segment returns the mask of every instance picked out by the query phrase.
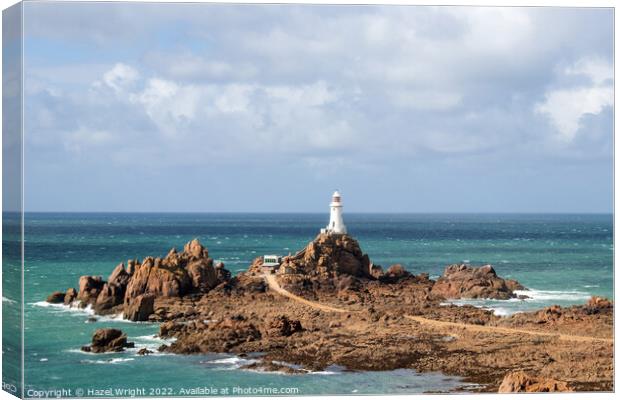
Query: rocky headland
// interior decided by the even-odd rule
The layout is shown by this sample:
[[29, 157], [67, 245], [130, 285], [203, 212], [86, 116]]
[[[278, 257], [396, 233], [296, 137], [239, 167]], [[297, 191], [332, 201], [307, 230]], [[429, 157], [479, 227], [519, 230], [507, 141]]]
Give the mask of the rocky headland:
[[[168, 346], [162, 346], [158, 351], [185, 354], [214, 352], [263, 354], [259, 362], [244, 367], [271, 371], [301, 373], [338, 365], [350, 370], [387, 370], [409, 368], [422, 372], [437, 371], [464, 377], [467, 382], [476, 383], [479, 391], [524, 391], [613, 390], [613, 302], [595, 297], [584, 305], [565, 308], [557, 306], [506, 317], [496, 316], [490, 311], [470, 306], [446, 305], [446, 300], [468, 298], [514, 299], [520, 297], [514, 292], [526, 290], [520, 283], [499, 277], [491, 266], [450, 265], [436, 281], [427, 274], [414, 275], [398, 264], [385, 269], [372, 263], [353, 237], [341, 234], [320, 234], [297, 254], [284, 257], [276, 271], [262, 265], [262, 258], [256, 258], [246, 270], [234, 276], [220, 263], [215, 264], [207, 249], [196, 240], [187, 243], [180, 252], [172, 248], [165, 257], [129, 261], [116, 267], [106, 280], [98, 276], [82, 276], [78, 288], [50, 294], [47, 301], [82, 307], [90, 306], [98, 314], [121, 314], [131, 321], [150, 321], [160, 323], [160, 337], [177, 339]], [[124, 348], [126, 336], [97, 331], [89, 351], [118, 351]]]

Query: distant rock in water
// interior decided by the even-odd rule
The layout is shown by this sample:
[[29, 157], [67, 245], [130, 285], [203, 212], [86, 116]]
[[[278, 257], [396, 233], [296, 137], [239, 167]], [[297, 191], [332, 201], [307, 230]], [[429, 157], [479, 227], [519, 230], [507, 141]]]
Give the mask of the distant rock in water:
[[120, 352], [127, 348], [133, 348], [135, 343], [127, 341], [127, 336], [121, 330], [109, 328], [107, 329], [100, 329], [96, 330], [93, 336], [91, 345], [82, 347], [82, 351], [95, 353], [114, 352]]
[[135, 321], [145, 321], [153, 312], [153, 301], [160, 297], [181, 297], [189, 294], [204, 293], [231, 279], [231, 274], [221, 263], [215, 267], [207, 249], [195, 238], [184, 246], [184, 250], [180, 253], [172, 248], [164, 258], [146, 257], [142, 263], [138, 260], [128, 260], [126, 269], [123, 263], [118, 264], [105, 282], [100, 276], [82, 276], [79, 281], [79, 290], [76, 294], [75, 289], [68, 289], [67, 293], [55, 292], [47, 298], [51, 302], [69, 304], [75, 300], [79, 301], [81, 307], [91, 306], [97, 314], [114, 314], [123, 312], [126, 318]]
[[433, 284], [432, 293], [435, 295], [441, 296], [447, 299], [455, 299], [468, 298], [472, 299], [479, 298], [498, 299], [503, 300], [517, 297], [514, 290], [525, 290], [525, 288], [515, 280], [506, 280], [498, 276], [491, 265], [487, 265], [479, 267], [472, 267], [465, 264], [455, 264], [447, 266], [442, 276]]
[[58, 291], [54, 292], [48, 296], [46, 300], [48, 303], [55, 304], [63, 303], [66, 295], [65, 293]]
[[571, 392], [573, 391], [567, 382], [557, 380], [549, 378], [534, 377], [529, 375], [522, 371], [515, 371], [507, 374], [503, 379], [498, 391], [500, 393], [529, 392]]

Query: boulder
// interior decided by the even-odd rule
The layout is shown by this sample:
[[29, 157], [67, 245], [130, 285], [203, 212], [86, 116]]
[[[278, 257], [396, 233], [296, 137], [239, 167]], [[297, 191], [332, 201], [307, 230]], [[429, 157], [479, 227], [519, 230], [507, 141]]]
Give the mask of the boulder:
[[91, 345], [82, 347], [82, 351], [95, 353], [112, 352], [118, 352], [122, 351], [126, 348], [130, 348], [135, 345], [131, 342], [127, 342], [127, 336], [122, 331], [117, 329], [108, 328], [106, 329], [100, 329], [96, 330], [92, 338]]
[[511, 288], [524, 288], [518, 282], [512, 281], [507, 285], [507, 281], [497, 275], [491, 264], [479, 267], [473, 267], [463, 264], [455, 264], [447, 266], [443, 274], [435, 283], [432, 288], [432, 294], [440, 296], [448, 299], [469, 298], [481, 298], [500, 299], [504, 300], [516, 297], [516, 295]]
[[155, 296], [152, 294], [143, 294], [145, 295], [140, 295], [130, 300], [130, 302], [125, 304], [124, 313], [124, 318], [133, 321], [147, 321], [150, 315], [154, 313], [154, 304]]
[[295, 333], [300, 332], [303, 330], [300, 320], [291, 320], [287, 317], [282, 315], [274, 318], [269, 323], [267, 328], [267, 332], [268, 336], [276, 337], [281, 336], [288, 337]]
[[205, 292], [214, 287], [218, 284], [218, 278], [211, 258], [205, 259], [201, 259], [190, 263], [187, 267], [187, 271], [191, 280], [193, 289]]
[[147, 257], [139, 267], [135, 270], [134, 274], [129, 282], [125, 295], [125, 303], [138, 296], [146, 293], [150, 293], [156, 296], [171, 297], [177, 297], [183, 295], [191, 286], [189, 277], [184, 269], [180, 268], [172, 270], [163, 267], [160, 260], [151, 257]]
[[154, 353], [150, 350], [146, 348], [142, 348], [136, 352], [138, 353], [136, 354], [143, 356]]
[[217, 281], [219, 282], [223, 282], [231, 280], [232, 276], [231, 272], [227, 270], [222, 262], [218, 262], [215, 267]]
[[65, 293], [59, 291], [55, 291], [47, 297], [46, 301], [49, 303], [55, 304], [59, 304], [64, 303], [64, 299], [66, 295]]
[[184, 252], [195, 258], [208, 258], [208, 250], [202, 246], [198, 239], [194, 239], [188, 243], [184, 247]]
[[125, 287], [130, 279], [131, 278], [130, 274], [126, 271], [123, 262], [116, 267], [110, 275], [107, 282], [112, 285], [115, 285], [121, 287]]
[[77, 298], [78, 294], [78, 293], [75, 288], [70, 288], [68, 289], [67, 289], [63, 302], [65, 305], [69, 305]]
[[573, 390], [567, 382], [557, 380], [549, 378], [535, 377], [529, 375], [522, 371], [516, 371], [508, 374], [504, 377], [499, 387], [498, 393], [531, 392], [572, 392]]
[[586, 302], [586, 307], [590, 309], [590, 310], [594, 310], [599, 311], [603, 309], [612, 309], [613, 307], [613, 302], [605, 298], [597, 296], [593, 296]]
[[101, 276], [82, 276], [79, 281], [79, 289], [78, 298], [84, 305], [87, 304], [94, 303], [105, 283]]
[[125, 287], [123, 286], [119, 286], [109, 283], [105, 283], [102, 288], [94, 303], [93, 309], [96, 313], [101, 314], [106, 314], [113, 311], [116, 306], [123, 304], [124, 299]]
[[372, 278], [376, 279], [380, 279], [383, 275], [383, 270], [381, 266], [377, 265], [375, 265], [371, 263], [369, 267], [369, 274]]
[[[506, 278], [505, 283], [508, 289], [512, 291], [521, 290], [527, 290], [526, 288], [517, 281], [512, 279], [507, 279]], [[527, 295], [526, 298], [529, 298]]]
[[385, 272], [381, 278], [382, 281], [389, 282], [396, 282], [404, 278], [411, 276], [411, 274], [400, 264], [396, 264], [389, 267]]
[[131, 276], [135, 271], [136, 266], [140, 264], [138, 260], [129, 260], [128, 259], [127, 264], [126, 272]]

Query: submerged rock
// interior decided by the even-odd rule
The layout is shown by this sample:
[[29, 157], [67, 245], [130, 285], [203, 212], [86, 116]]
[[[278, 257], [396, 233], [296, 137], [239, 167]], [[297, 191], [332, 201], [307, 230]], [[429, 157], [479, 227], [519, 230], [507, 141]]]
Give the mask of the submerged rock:
[[154, 353], [150, 350], [146, 348], [140, 348], [142, 349], [138, 350], [137, 354], [143, 356]]

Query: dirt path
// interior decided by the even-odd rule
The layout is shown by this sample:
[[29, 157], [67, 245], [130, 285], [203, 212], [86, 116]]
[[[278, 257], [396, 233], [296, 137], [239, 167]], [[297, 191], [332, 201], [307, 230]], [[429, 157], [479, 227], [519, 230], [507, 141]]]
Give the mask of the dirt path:
[[[522, 329], [479, 325], [444, 321], [434, 320], [418, 316], [406, 315], [404, 317], [410, 320], [423, 324], [441, 328], [459, 328], [471, 331], [490, 333], [517, 334], [521, 334], [552, 337], [562, 340], [585, 342], [594, 342], [599, 341], [613, 343], [613, 338], [600, 338], [588, 336], [582, 336], [527, 330]], [[281, 287], [274, 275], [266, 273], [264, 277], [270, 289], [281, 295], [316, 309], [328, 312], [350, 313], [354, 311], [330, 306], [308, 300], [293, 294]]]
[[266, 273], [264, 277], [270, 289], [284, 296], [296, 301], [317, 309], [328, 312], [348, 313], [353, 311], [329, 306], [319, 303], [308, 300], [289, 292], [281, 287], [277, 281], [274, 275]]
[[557, 338], [561, 340], [566, 340], [584, 342], [590, 342], [599, 341], [613, 343], [613, 338], [600, 338], [588, 336], [581, 336], [571, 335], [549, 332], [545, 332], [503, 327], [478, 325], [462, 323], [434, 320], [418, 316], [405, 315], [405, 318], [424, 324], [437, 327], [450, 328], [460, 328], [472, 331], [491, 333], [518, 334], [534, 335], [539, 336], [545, 336]]

